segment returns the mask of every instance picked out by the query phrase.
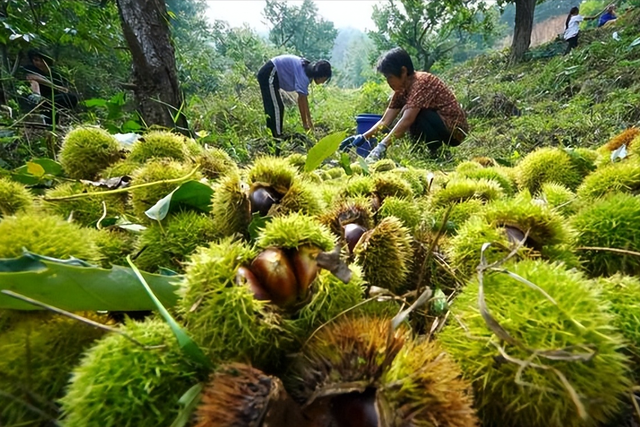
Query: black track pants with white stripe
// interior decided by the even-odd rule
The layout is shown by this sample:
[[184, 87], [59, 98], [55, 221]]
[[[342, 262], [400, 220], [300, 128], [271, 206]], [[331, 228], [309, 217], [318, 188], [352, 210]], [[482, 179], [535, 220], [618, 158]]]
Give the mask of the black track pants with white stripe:
[[265, 112], [267, 116], [267, 126], [271, 131], [272, 135], [277, 138], [281, 136], [282, 132], [284, 105], [279, 91], [280, 87], [276, 70], [272, 61], [268, 61], [258, 72], [257, 77], [260, 87]]

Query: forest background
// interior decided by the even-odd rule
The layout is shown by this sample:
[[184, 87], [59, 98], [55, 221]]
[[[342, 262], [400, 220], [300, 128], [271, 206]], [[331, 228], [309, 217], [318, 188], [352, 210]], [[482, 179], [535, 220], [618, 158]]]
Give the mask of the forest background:
[[[382, 113], [392, 92], [373, 67], [381, 52], [398, 45], [410, 51], [417, 68], [441, 75], [454, 89], [470, 117], [474, 129], [467, 143], [453, 153], [459, 157], [482, 154], [511, 160], [541, 144], [601, 144], [603, 138], [637, 122], [639, 114], [633, 88], [638, 83], [634, 72], [620, 71], [627, 87], [615, 106], [615, 114], [603, 113], [604, 122], [595, 122], [592, 111], [590, 126], [571, 116], [554, 116], [576, 132], [560, 133], [548, 119], [555, 111], [598, 105], [598, 93], [586, 99], [573, 96], [582, 91], [574, 82], [590, 72], [589, 62], [599, 54], [570, 62], [558, 54], [565, 48], [560, 38], [567, 12], [576, 1], [503, 0], [489, 4], [482, 1], [387, 0], [374, 7], [372, 18], [376, 28], [365, 33], [352, 28], [337, 29], [320, 15], [313, 0], [298, 2], [268, 0], [262, 13], [270, 28], [265, 38], [247, 26], [231, 27], [226, 21], [205, 19], [207, 7], [215, 17], [215, 2], [196, 0], [142, 1], [7, 0], [0, 5], [0, 105], [0, 168], [14, 169], [30, 158], [54, 157], [66, 128], [81, 123], [98, 124], [113, 133], [140, 132], [152, 126], [173, 127], [201, 141], [224, 149], [242, 163], [255, 154], [274, 150], [266, 127], [255, 73], [271, 56], [291, 52], [312, 59], [330, 58], [335, 72], [330, 85], [313, 87], [310, 99], [315, 128], [310, 134], [303, 131], [295, 108], [288, 108], [285, 127], [294, 134], [287, 150], [304, 151], [324, 135], [338, 131], [353, 132], [357, 113]], [[34, 125], [34, 114], [23, 101], [30, 92], [21, 68], [26, 62], [26, 52], [33, 48], [42, 49], [54, 57], [56, 69], [64, 75], [81, 98], [81, 106], [57, 128], [42, 129]], [[163, 37], [152, 37], [151, 54], [175, 73], [158, 77], [146, 50], [131, 35], [137, 18], [160, 21], [166, 28], [166, 46], [162, 46]], [[607, 5], [607, 1], [589, 0], [580, 4], [582, 15], [597, 13]], [[548, 85], [533, 95], [536, 85], [533, 78], [544, 80], [546, 74], [530, 74], [537, 67], [549, 68]], [[396, 159], [402, 163], [426, 161], [407, 152]], [[621, 9], [637, 6], [638, 0], [618, 2]], [[621, 36], [633, 39], [634, 33], [630, 27]], [[611, 44], [611, 32], [602, 35], [605, 44]], [[638, 61], [619, 64], [632, 70]], [[509, 132], [498, 129], [509, 122]]]

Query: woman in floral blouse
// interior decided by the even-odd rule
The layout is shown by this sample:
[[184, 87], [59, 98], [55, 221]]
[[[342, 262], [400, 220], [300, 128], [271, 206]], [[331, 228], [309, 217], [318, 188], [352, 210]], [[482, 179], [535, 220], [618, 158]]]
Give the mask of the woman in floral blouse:
[[372, 151], [366, 159], [373, 162], [381, 158], [394, 139], [400, 138], [407, 132], [418, 143], [424, 143], [433, 156], [442, 145], [457, 146], [463, 141], [469, 130], [466, 115], [450, 89], [436, 76], [427, 72], [415, 71], [409, 54], [401, 48], [395, 48], [384, 54], [377, 66], [377, 71], [385, 76], [389, 85], [395, 92], [381, 120], [362, 136], [367, 140], [380, 131], [390, 126], [398, 115], [402, 113], [400, 120]]

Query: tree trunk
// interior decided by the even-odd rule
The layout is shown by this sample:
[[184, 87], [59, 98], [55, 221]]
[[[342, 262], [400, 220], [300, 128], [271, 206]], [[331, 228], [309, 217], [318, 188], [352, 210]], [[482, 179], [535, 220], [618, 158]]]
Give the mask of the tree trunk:
[[521, 60], [530, 45], [533, 26], [534, 14], [536, 4], [536, 0], [515, 0], [515, 18], [514, 33], [511, 48], [510, 63], [515, 63]]
[[176, 69], [174, 48], [171, 42], [166, 6], [163, 0], [117, 0], [124, 35], [132, 56], [134, 91], [135, 99], [142, 118], [147, 126], [158, 125], [169, 128], [174, 128], [183, 133], [189, 133], [186, 117], [180, 112], [183, 105], [183, 96], [179, 86]]

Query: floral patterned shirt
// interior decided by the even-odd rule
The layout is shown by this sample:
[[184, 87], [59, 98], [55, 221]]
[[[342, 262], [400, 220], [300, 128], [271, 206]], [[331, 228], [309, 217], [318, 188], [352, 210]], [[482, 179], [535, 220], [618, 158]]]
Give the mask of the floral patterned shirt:
[[389, 109], [400, 109], [404, 107], [408, 108], [431, 109], [436, 111], [439, 115], [456, 140], [462, 141], [468, 132], [469, 128], [465, 113], [456, 99], [452, 91], [436, 76], [430, 73], [417, 71], [413, 74], [413, 79], [409, 86], [406, 90], [395, 92], [389, 104]]

